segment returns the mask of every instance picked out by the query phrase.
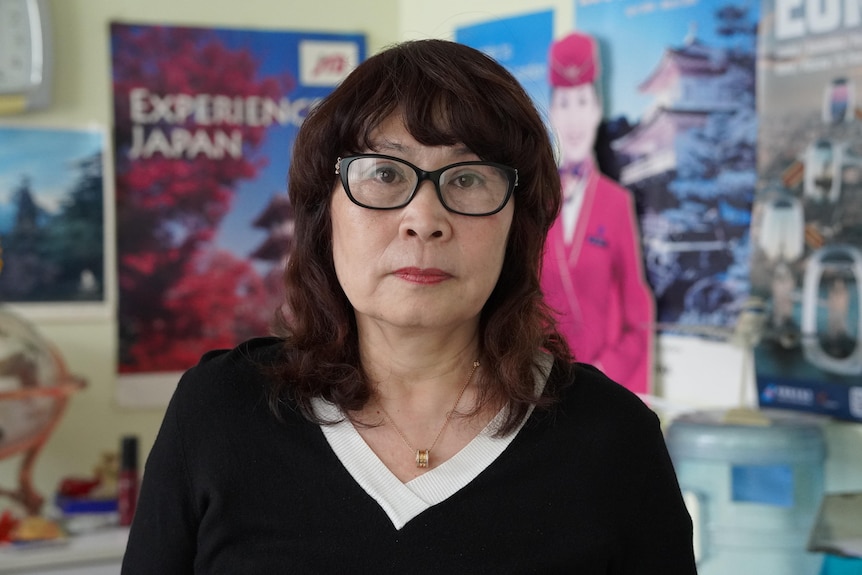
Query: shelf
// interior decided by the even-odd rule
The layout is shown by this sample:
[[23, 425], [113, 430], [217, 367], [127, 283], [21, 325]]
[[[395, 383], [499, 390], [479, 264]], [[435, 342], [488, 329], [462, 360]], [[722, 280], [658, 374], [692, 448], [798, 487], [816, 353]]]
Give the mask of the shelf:
[[114, 565], [118, 574], [128, 537], [129, 528], [111, 528], [87, 534], [73, 536], [61, 543], [43, 545], [32, 547], [12, 547], [0, 548], [0, 574], [13, 573], [52, 573], [77, 572], [76, 568], [86, 568], [92, 573], [91, 566], [102, 564], [109, 569], [100, 571], [108, 574]]

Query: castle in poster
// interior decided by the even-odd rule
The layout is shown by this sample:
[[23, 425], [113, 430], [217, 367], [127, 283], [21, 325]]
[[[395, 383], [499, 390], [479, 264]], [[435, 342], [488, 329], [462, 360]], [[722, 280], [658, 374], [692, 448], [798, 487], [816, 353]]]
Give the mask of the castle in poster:
[[[649, 279], [659, 301], [664, 301], [662, 320], [684, 323], [724, 324], [732, 318], [744, 293], [745, 273], [744, 261], [754, 157], [752, 135], [755, 120], [751, 92], [752, 56], [705, 45], [690, 33], [681, 46], [668, 47], [657, 65], [639, 87], [640, 91], [655, 98], [636, 125], [612, 144], [624, 162], [620, 178], [623, 185], [641, 193], [641, 225]], [[715, 149], [733, 142], [737, 144], [738, 153], [749, 155], [736, 164], [717, 162], [728, 155]]]

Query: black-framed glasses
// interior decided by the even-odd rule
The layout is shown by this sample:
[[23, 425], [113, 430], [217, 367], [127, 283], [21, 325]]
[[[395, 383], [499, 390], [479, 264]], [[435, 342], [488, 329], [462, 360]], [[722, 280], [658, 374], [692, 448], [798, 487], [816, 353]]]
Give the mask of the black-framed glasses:
[[342, 186], [352, 202], [362, 207], [372, 209], [397, 209], [406, 206], [414, 197], [422, 181], [429, 180], [434, 184], [439, 200], [446, 209], [457, 214], [472, 216], [487, 216], [497, 213], [506, 205], [518, 183], [518, 173], [516, 169], [495, 162], [473, 161], [455, 163], [430, 172], [423, 170], [400, 158], [378, 154], [362, 154], [337, 158], [335, 173], [340, 175]]

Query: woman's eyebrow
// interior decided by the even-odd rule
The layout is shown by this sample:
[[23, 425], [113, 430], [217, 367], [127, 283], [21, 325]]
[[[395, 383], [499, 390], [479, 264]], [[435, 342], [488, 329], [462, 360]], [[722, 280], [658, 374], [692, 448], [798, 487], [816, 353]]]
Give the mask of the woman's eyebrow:
[[380, 152], [386, 151], [391, 152], [402, 152], [409, 151], [409, 147], [395, 141], [389, 140], [382, 140], [378, 141], [371, 141], [370, 143], [371, 149]]
[[[384, 139], [370, 142], [370, 149], [378, 153], [388, 153], [394, 155], [404, 154], [412, 151], [412, 147], [393, 140]], [[457, 157], [474, 155], [473, 151], [465, 145], [461, 144], [457, 144], [451, 147], [452, 152], [452, 156]]]

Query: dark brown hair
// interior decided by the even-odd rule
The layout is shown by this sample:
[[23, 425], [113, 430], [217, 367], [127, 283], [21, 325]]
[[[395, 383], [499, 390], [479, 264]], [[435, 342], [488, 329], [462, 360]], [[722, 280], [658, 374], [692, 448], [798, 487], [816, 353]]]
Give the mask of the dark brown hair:
[[276, 333], [284, 337], [286, 356], [270, 395], [270, 406], [277, 414], [289, 396], [309, 419], [315, 420], [310, 399], [319, 396], [338, 405], [345, 412], [361, 409], [372, 393], [360, 363], [356, 326], [352, 307], [340, 286], [333, 265], [330, 199], [336, 184], [335, 164], [337, 157], [372, 148], [368, 139], [375, 128], [392, 114], [400, 114], [408, 131], [418, 142], [430, 146], [463, 144], [482, 159], [516, 167], [519, 175], [513, 219], [501, 275], [481, 313], [479, 345], [485, 377], [481, 380], [480, 405], [488, 401], [509, 406], [509, 417], [497, 432], [504, 435], [516, 427], [531, 404], [551, 404], [554, 388], [550, 384], [541, 400], [535, 398], [533, 369], [537, 350], [545, 350], [564, 362], [572, 358], [541, 295], [539, 276], [545, 237], [560, 208], [560, 181], [547, 129], [526, 92], [509, 72], [495, 61], [471, 47], [440, 39], [402, 42], [364, 61], [307, 116], [296, 137], [289, 173], [289, 196], [295, 212], [295, 241], [285, 274], [287, 318], [281, 320]]

